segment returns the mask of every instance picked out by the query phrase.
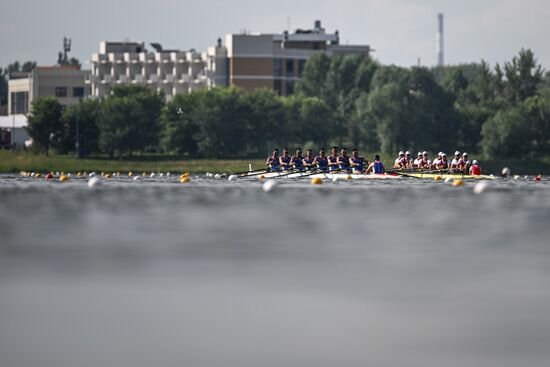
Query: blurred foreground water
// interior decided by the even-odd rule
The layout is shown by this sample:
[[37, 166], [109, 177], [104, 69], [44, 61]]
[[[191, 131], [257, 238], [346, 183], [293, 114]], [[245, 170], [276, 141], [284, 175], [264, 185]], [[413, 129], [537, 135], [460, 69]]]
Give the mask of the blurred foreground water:
[[306, 181], [281, 181], [274, 192], [264, 193], [258, 181], [226, 182], [194, 178], [190, 184], [178, 184], [176, 180], [112, 180], [95, 189], [88, 188], [85, 180], [62, 183], [0, 176], [0, 365], [8, 367], [177, 366], [548, 366], [550, 355], [550, 181], [493, 181], [480, 196], [473, 193], [474, 182], [462, 187], [414, 179], [391, 182], [341, 182], [312, 186]]

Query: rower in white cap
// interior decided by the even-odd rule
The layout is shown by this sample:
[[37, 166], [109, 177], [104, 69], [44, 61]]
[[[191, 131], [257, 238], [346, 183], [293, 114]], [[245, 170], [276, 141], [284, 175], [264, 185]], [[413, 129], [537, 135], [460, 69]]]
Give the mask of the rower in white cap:
[[460, 168], [460, 167], [459, 163], [461, 158], [460, 153], [461, 152], [457, 150], [455, 153], [454, 157], [451, 162], [449, 167], [451, 172], [459, 172]]
[[393, 168], [405, 168], [406, 161], [405, 154], [403, 151], [400, 151], [398, 155], [398, 158], [395, 160]]

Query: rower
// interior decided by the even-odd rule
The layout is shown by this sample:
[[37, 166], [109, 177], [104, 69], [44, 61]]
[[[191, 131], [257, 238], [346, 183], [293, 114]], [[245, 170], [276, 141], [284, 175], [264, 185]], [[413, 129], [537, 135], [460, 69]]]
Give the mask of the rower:
[[279, 158], [279, 153], [278, 149], [273, 149], [275, 150], [271, 153], [273, 154], [269, 156], [266, 161], [266, 165], [267, 165], [269, 170], [273, 171], [277, 171], [280, 169]]
[[468, 153], [464, 152], [461, 159], [460, 158], [458, 165], [461, 172], [465, 173], [469, 172], [469, 169], [472, 164], [472, 162], [470, 162], [468, 155]]
[[405, 153], [402, 151], [400, 151], [398, 155], [398, 158], [395, 160], [393, 168], [405, 168], [405, 164], [406, 162], [405, 157]]
[[363, 157], [359, 156], [358, 150], [357, 149], [353, 149], [352, 151], [352, 155], [349, 159], [349, 164], [351, 168], [353, 173], [355, 173], [359, 174], [363, 173], [363, 168], [366, 163], [368, 166], [368, 161], [366, 161]]
[[289, 170], [290, 168], [290, 164], [291, 158], [288, 153], [288, 148], [284, 148], [283, 151], [282, 155], [279, 157], [279, 161], [281, 169], [285, 171]]
[[374, 160], [368, 167], [366, 173], [381, 174], [385, 173], [385, 168], [382, 162], [381, 161], [379, 154], [375, 155]]
[[339, 166], [338, 161], [338, 147], [334, 146], [331, 151], [331, 155], [330, 155], [327, 157], [328, 161], [328, 170], [330, 171], [334, 171], [338, 170]]
[[423, 169], [429, 169], [431, 164], [431, 160], [429, 159], [429, 155], [427, 151], [423, 151], [422, 154], [422, 160], [421, 158], [420, 164], [418, 168]]
[[405, 154], [405, 168], [413, 168], [413, 162], [412, 155], [410, 151], [406, 151]]
[[349, 171], [350, 165], [349, 167], [350, 160], [349, 156], [347, 154], [347, 150], [346, 148], [342, 148], [340, 156], [339, 155], [337, 161], [340, 169], [345, 172], [349, 172]]
[[295, 155], [291, 157], [290, 164], [296, 171], [302, 171], [304, 170], [303, 163], [302, 149], [300, 148], [299, 147], [296, 151]]
[[430, 166], [430, 168], [434, 169], [438, 169], [439, 164], [440, 165], [442, 158], [443, 152], [439, 152], [437, 158], [435, 158]]
[[325, 152], [325, 148], [321, 148], [319, 152], [319, 155], [314, 158], [313, 164], [317, 165], [318, 170], [325, 172], [328, 170], [328, 159]]
[[441, 158], [436, 166], [436, 169], [447, 169], [449, 165], [449, 163], [447, 159], [447, 155], [444, 153], [442, 153]]
[[459, 163], [461, 158], [460, 153], [459, 151], [455, 151], [455, 155], [453, 159], [450, 164], [450, 166], [449, 168], [451, 172], [458, 172], [460, 169], [460, 165]]
[[482, 173], [481, 167], [479, 165], [477, 160], [473, 160], [471, 167], [469, 169], [469, 174], [472, 175], [481, 175]]
[[414, 159], [413, 164], [413, 168], [421, 168], [422, 156], [422, 152], [418, 152], [417, 156], [418, 157]]
[[312, 168], [313, 167], [315, 158], [313, 156], [312, 150], [310, 149], [309, 148], [306, 152], [306, 157], [304, 157], [302, 161], [304, 166], [306, 170], [310, 171]]

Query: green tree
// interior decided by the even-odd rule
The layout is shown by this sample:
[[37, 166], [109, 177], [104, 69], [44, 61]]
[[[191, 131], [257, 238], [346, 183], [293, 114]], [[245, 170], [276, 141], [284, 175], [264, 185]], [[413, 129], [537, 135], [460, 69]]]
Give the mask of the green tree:
[[62, 108], [57, 99], [50, 97], [36, 99], [32, 104], [32, 112], [29, 116], [27, 130], [30, 136], [33, 140], [33, 148], [45, 152], [48, 156], [50, 147], [57, 145], [63, 135], [63, 124], [61, 120], [62, 116]]
[[162, 145], [169, 151], [175, 151], [178, 155], [196, 156], [198, 152], [198, 135], [200, 128], [196, 120], [196, 110], [199, 97], [199, 93], [191, 93], [187, 94], [178, 94], [169, 102], [165, 106], [162, 111], [161, 118], [163, 128], [162, 131]]
[[505, 109], [499, 111], [484, 124], [482, 130], [482, 134], [483, 138], [482, 143], [483, 152], [488, 156], [495, 157], [510, 157], [521, 158], [526, 157], [530, 150], [531, 140], [532, 136], [529, 127], [530, 123], [529, 118], [529, 113], [522, 104], [517, 106], [511, 106]]
[[[99, 151], [99, 129], [98, 125], [101, 114], [101, 105], [99, 101], [95, 100], [81, 100], [78, 104], [68, 107], [64, 113], [62, 118], [63, 126], [63, 135], [59, 145], [59, 150], [64, 153], [76, 151], [78, 157], [80, 158]], [[77, 137], [78, 139], [78, 151], [76, 148]]]
[[522, 49], [518, 56], [514, 57], [511, 62], [505, 63], [504, 72], [506, 79], [505, 87], [504, 88], [505, 96], [511, 103], [525, 101], [526, 99], [535, 95], [542, 80], [543, 74], [542, 66], [538, 64], [533, 52], [528, 49]]
[[160, 114], [163, 104], [163, 96], [147, 86], [135, 85], [119, 86], [113, 88], [111, 95], [104, 100], [99, 125], [100, 130], [99, 143], [102, 150], [112, 155], [116, 152], [121, 157], [125, 154], [131, 154], [136, 151], [143, 152], [148, 147], [154, 147], [158, 146], [160, 134]]

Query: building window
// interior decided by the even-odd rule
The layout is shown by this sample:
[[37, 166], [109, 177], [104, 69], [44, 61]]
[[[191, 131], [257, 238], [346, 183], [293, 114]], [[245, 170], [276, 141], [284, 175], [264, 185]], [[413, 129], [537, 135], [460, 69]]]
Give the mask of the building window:
[[286, 95], [290, 95], [294, 93], [294, 80], [287, 80], [286, 83]]
[[280, 79], [274, 79], [274, 90], [276, 91], [278, 95], [281, 95], [282, 93], [282, 83]]
[[299, 60], [298, 65], [298, 73], [299, 77], [301, 77], [303, 73], [305, 67], [306, 61], [307, 60]]
[[55, 97], [67, 97], [67, 88], [65, 87], [56, 87], [55, 90]]
[[287, 59], [286, 62], [286, 75], [289, 76], [294, 76], [294, 60], [292, 59]]
[[282, 60], [279, 58], [275, 58], [274, 61], [274, 76], [277, 77], [281, 77], [282, 75]]
[[73, 90], [73, 97], [84, 97], [84, 88], [82, 87], [74, 87]]
[[28, 113], [28, 92], [11, 92], [11, 108], [12, 114], [24, 114]]

